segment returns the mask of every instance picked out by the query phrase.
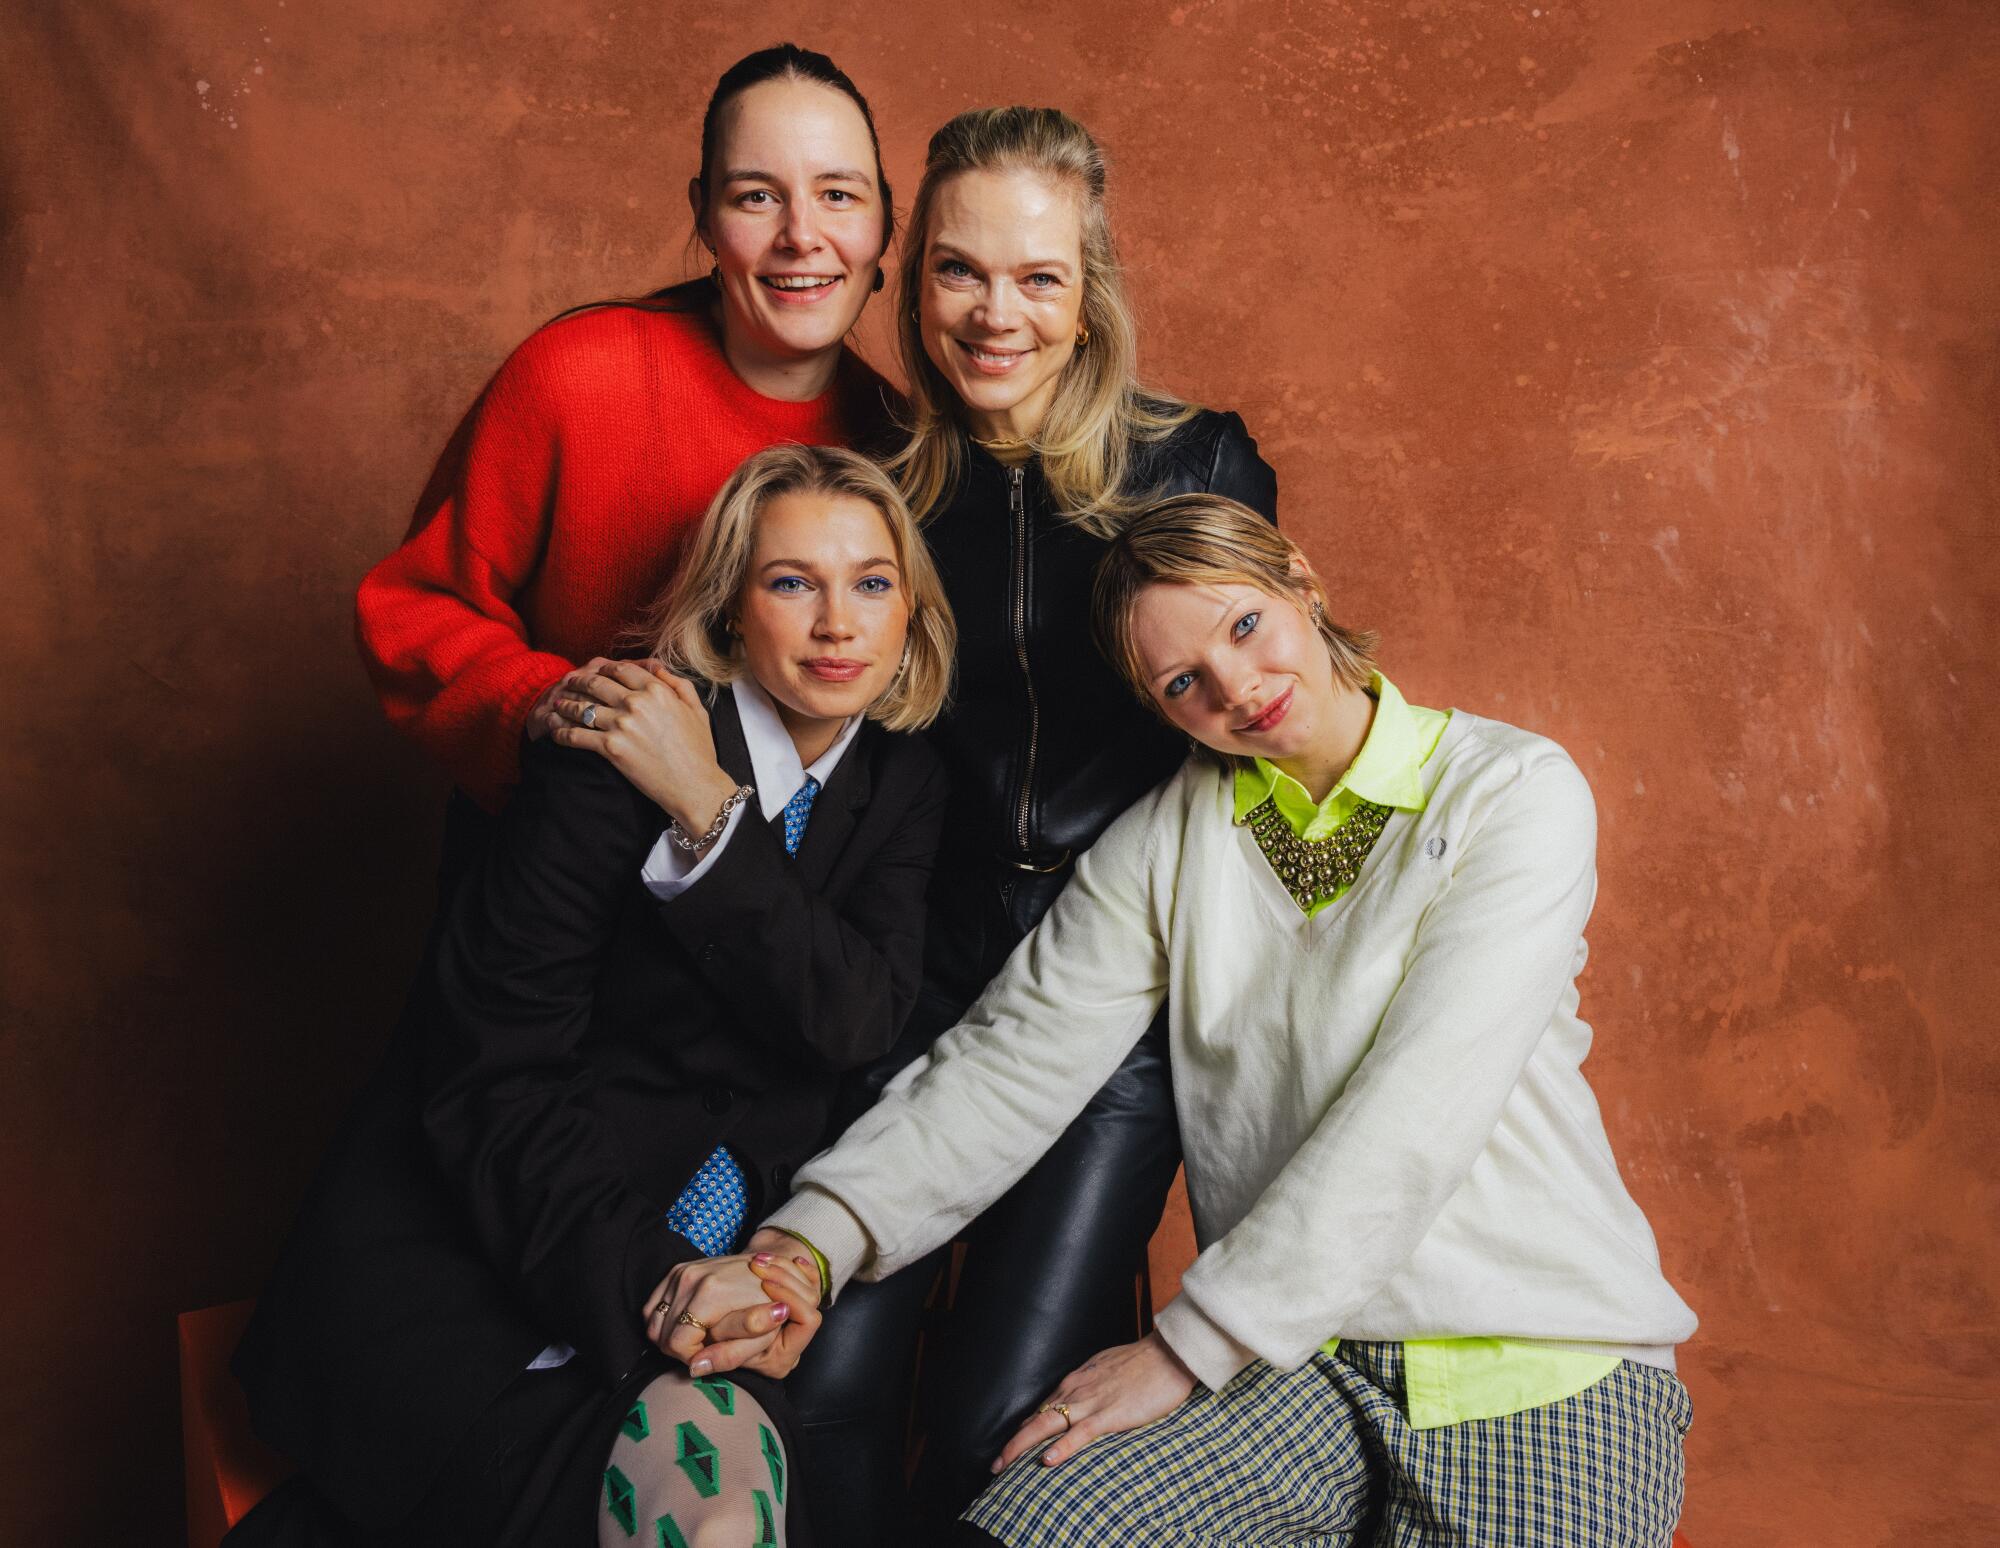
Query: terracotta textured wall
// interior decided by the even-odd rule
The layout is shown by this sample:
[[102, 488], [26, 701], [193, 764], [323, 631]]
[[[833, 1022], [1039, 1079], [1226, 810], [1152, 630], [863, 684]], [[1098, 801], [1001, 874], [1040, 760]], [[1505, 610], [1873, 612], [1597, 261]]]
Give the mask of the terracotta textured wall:
[[1156, 379], [1245, 414], [1283, 478], [1284, 510], [1412, 698], [1510, 718], [1563, 740], [1597, 788], [1603, 880], [1585, 1001], [1600, 1037], [1590, 1068], [1628, 1177], [1704, 1327], [1684, 1358], [1697, 1406], [1687, 1527], [1697, 1546], [1990, 1541], [1997, 1421], [1993, 758], [1996, 107], [2000, 12], [1982, 0], [1600, 0], [1231, 0], [751, 9], [653, 1], [29, 3], [1, 38], [0, 649], [9, 680], [0, 849], [0, 1535], [10, 1541], [171, 1540], [180, 1506], [172, 1314], [254, 1291], [315, 1153], [397, 1003], [426, 919], [439, 780], [383, 727], [349, 645], [348, 598], [363, 567], [392, 544], [445, 433], [513, 341], [563, 304], [680, 277], [694, 127], [707, 82], [738, 53], [785, 35], [832, 50], [873, 95], [906, 198], [928, 130], [960, 107], [1008, 99], [1061, 103], [1102, 131]]

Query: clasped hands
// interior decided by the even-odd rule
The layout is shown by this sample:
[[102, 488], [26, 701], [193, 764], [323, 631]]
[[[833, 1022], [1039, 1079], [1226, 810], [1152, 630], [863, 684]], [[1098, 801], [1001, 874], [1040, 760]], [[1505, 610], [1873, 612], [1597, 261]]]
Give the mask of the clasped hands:
[[[647, 1336], [663, 1352], [687, 1365], [695, 1377], [748, 1368], [778, 1379], [790, 1373], [821, 1323], [819, 1269], [795, 1238], [767, 1227], [753, 1236], [745, 1253], [678, 1264], [647, 1299]], [[1107, 1348], [1064, 1378], [1046, 1402], [1022, 1424], [992, 1465], [996, 1473], [1046, 1442], [1039, 1461], [1056, 1466], [1093, 1440], [1143, 1425], [1168, 1415], [1190, 1396], [1196, 1378], [1155, 1331], [1134, 1343]]]
[[660, 1351], [686, 1365], [696, 1378], [746, 1368], [776, 1379], [789, 1375], [821, 1323], [822, 1288], [818, 1268], [800, 1241], [768, 1227], [755, 1233], [743, 1253], [677, 1263], [645, 1300], [646, 1336]]

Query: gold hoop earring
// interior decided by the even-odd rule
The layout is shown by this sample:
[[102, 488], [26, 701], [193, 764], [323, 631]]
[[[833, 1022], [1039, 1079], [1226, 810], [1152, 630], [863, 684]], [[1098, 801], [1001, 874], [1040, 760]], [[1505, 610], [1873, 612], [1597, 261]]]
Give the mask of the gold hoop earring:
[[1091, 334], [1087, 323], [1080, 323], [1078, 329], [1075, 342], [1078, 348], [1082, 348], [1088, 344]]

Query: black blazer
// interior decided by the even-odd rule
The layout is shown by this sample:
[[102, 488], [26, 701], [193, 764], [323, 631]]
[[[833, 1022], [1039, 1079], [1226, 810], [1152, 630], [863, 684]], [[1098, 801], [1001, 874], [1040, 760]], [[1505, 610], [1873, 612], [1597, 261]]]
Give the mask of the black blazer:
[[[781, 822], [744, 821], [699, 883], [663, 905], [639, 881], [642, 862], [666, 825], [662, 812], [599, 756], [536, 743], [491, 847], [454, 893], [402, 1032], [336, 1141], [234, 1362], [258, 1430], [362, 1525], [388, 1525], [405, 1515], [466, 1425], [550, 1342], [568, 1342], [608, 1391], [646, 1355], [641, 1302], [674, 1263], [701, 1256], [662, 1216], [709, 1151], [726, 1141], [747, 1173], [753, 1217], [787, 1196], [792, 1171], [825, 1143], [839, 1077], [890, 1048], [919, 988], [924, 900], [947, 793], [940, 763], [924, 742], [867, 724], [818, 796], [797, 857], [784, 853]], [[720, 763], [742, 783], [752, 775], [732, 696], [720, 695], [712, 719]]]

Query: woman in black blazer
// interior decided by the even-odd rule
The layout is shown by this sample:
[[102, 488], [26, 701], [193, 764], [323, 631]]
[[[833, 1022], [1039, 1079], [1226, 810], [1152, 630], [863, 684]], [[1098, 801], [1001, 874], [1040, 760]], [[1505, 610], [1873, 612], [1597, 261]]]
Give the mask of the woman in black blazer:
[[[588, 724], [530, 748], [495, 844], [457, 892], [431, 952], [417, 1006], [335, 1144], [235, 1361], [260, 1434], [303, 1469], [231, 1534], [232, 1548], [271, 1543], [569, 1544], [673, 1536], [716, 1509], [742, 1512], [756, 1542], [804, 1541], [789, 1479], [788, 1414], [775, 1386], [817, 1318], [818, 1276], [805, 1252], [769, 1264], [772, 1304], [743, 1315], [760, 1340], [747, 1370], [694, 1383], [661, 1358], [663, 1285], [673, 1265], [727, 1248], [788, 1193], [792, 1170], [826, 1143], [839, 1077], [892, 1045], [920, 980], [924, 902], [946, 794], [939, 762], [911, 731], [936, 715], [949, 679], [954, 626], [923, 544], [893, 485], [860, 456], [823, 448], [779, 447], [750, 458], [720, 491], [654, 624], [664, 671], [629, 663], [590, 682]], [[716, 685], [706, 705], [687, 678]]]

